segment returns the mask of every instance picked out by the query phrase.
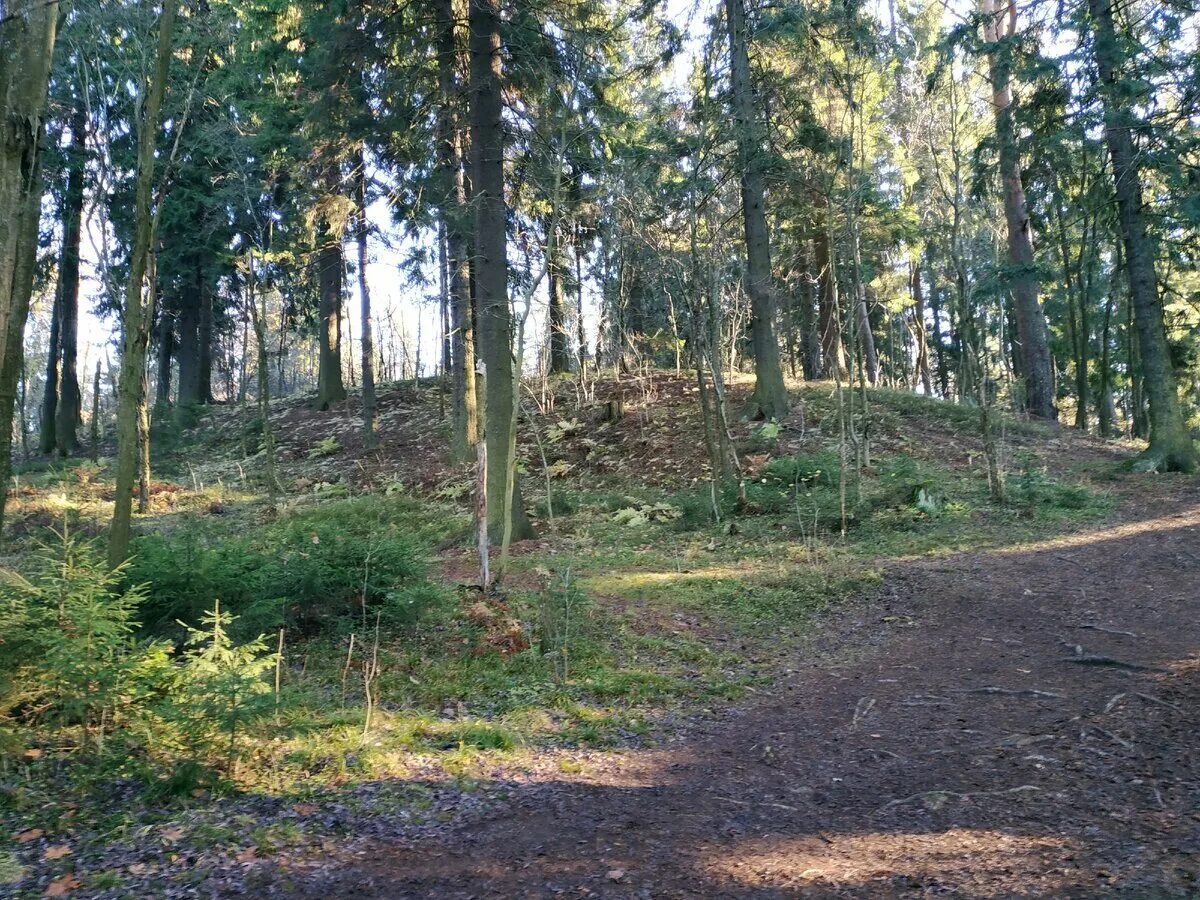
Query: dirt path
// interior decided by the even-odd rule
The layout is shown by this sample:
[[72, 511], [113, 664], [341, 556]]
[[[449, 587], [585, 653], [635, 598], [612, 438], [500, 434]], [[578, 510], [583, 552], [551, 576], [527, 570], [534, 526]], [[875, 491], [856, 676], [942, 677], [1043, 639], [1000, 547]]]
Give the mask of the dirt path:
[[754, 707], [709, 724], [675, 747], [625, 755], [614, 770], [567, 775], [549, 784], [515, 785], [512, 805], [483, 822], [422, 843], [368, 845], [348, 861], [292, 870], [283, 892], [308, 897], [828, 897], [1196, 896], [1200, 889], [1200, 492], [1194, 485], [1131, 507], [1123, 520], [1030, 551], [976, 554], [899, 566], [888, 575], [887, 601], [860, 610], [860, 622], [839, 625], [829, 643], [856, 642], [853, 663], [802, 662]]

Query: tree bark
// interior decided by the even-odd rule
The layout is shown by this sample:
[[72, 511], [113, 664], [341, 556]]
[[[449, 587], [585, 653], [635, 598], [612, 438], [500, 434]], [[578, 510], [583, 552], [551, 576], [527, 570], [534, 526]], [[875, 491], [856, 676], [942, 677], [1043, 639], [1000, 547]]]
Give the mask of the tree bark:
[[746, 410], [748, 417], [759, 419], [781, 419], [788, 413], [788, 401], [775, 332], [775, 300], [772, 279], [769, 234], [766, 215], [762, 152], [763, 139], [750, 68], [747, 27], [744, 0], [726, 0], [725, 6], [730, 45], [731, 89], [739, 159], [746, 252], [746, 289], [751, 301], [751, 336], [755, 368], [756, 384]]
[[556, 210], [552, 210], [546, 222], [546, 257], [548, 288], [549, 372], [555, 374], [570, 372], [570, 342], [567, 326], [565, 284], [568, 268], [568, 263], [559, 229], [561, 223]]
[[845, 377], [847, 365], [841, 327], [835, 261], [828, 230], [824, 228], [815, 241], [815, 260], [818, 273], [819, 292], [818, 307], [822, 365], [820, 376], [824, 378]]
[[1022, 179], [1014, 122], [1010, 81], [1012, 52], [1010, 45], [1015, 33], [1016, 21], [1015, 0], [1005, 0], [1001, 9], [995, 0], [985, 0], [985, 36], [990, 45], [988, 54], [1001, 174], [1003, 184], [1009, 260], [1011, 268], [1010, 287], [1015, 305], [1022, 374], [1025, 380], [1026, 410], [1034, 417], [1051, 420], [1057, 419], [1052, 378], [1047, 326], [1039, 300], [1031, 226]]
[[[341, 327], [343, 296], [344, 258], [341, 234], [326, 220], [321, 223], [318, 253], [319, 287], [319, 343], [317, 401], [318, 410], [327, 410], [332, 404], [344, 401], [347, 395], [342, 376]], [[331, 194], [339, 191], [340, 173], [337, 164], [329, 164], [325, 173], [325, 189]]]
[[82, 398], [78, 372], [78, 342], [80, 259], [86, 154], [86, 113], [80, 104], [72, 113], [71, 128], [71, 144], [68, 151], [69, 169], [66, 197], [67, 214], [64, 220], [64, 243], [59, 272], [61, 297], [59, 392], [55, 425], [56, 432], [55, 443], [61, 456], [69, 456], [79, 449], [78, 428], [82, 423]]
[[913, 332], [917, 353], [916, 366], [922, 389], [927, 396], [933, 396], [933, 388], [925, 323], [925, 306], [922, 279], [922, 268], [919, 259], [911, 264], [911, 287], [913, 302]]
[[172, 318], [165, 307], [159, 311], [156, 342], [157, 352], [155, 401], [156, 417], [167, 411], [170, 405], [171, 383], [171, 369], [174, 350], [174, 335]]
[[355, 187], [358, 217], [356, 238], [362, 326], [361, 343], [363, 439], [365, 448], [373, 448], [376, 444], [376, 400], [372, 310], [367, 274], [369, 225], [367, 218], [365, 155], [360, 147], [358, 156]]
[[[474, 279], [476, 295], [480, 353], [486, 372], [485, 432], [488, 462], [487, 472], [488, 492], [494, 500], [499, 496], [516, 461], [510, 452], [509, 439], [514, 407], [514, 391], [518, 389], [513, 370], [512, 325], [507, 289], [507, 234], [504, 189], [504, 139], [502, 117], [502, 54], [499, 30], [500, 12], [498, 0], [470, 0], [469, 16], [471, 69], [470, 94], [475, 230]], [[511, 509], [511, 535], [516, 541], [534, 536], [534, 532], [524, 512], [519, 480], [515, 484]], [[504, 533], [503, 505], [492, 502], [487, 512], [492, 534]]]
[[22, 341], [33, 285], [42, 190], [41, 148], [46, 116], [46, 99], [59, 13], [57, 0], [13, 0], [5, 6], [5, 18], [0, 27], [0, 407], [0, 523], [2, 527], [11, 467], [12, 424], [18, 379], [22, 364]]
[[55, 292], [48, 337], [48, 349], [44, 389], [39, 422], [39, 453], [48, 454], [54, 452], [56, 439], [55, 426], [59, 388], [60, 331], [62, 316], [62, 287], [61, 276]]
[[453, 0], [437, 0], [439, 103], [437, 123], [438, 159], [444, 190], [440, 211], [446, 238], [448, 292], [450, 297], [454, 416], [453, 425], [452, 453], [455, 459], [465, 461], [473, 455], [480, 436], [477, 399], [474, 314], [468, 244], [469, 217], [464, 150], [465, 136], [461, 121], [462, 91], [460, 85], [460, 42], [457, 30]]
[[186, 289], [181, 299], [179, 316], [178, 375], [178, 395], [177, 414], [183, 424], [188, 425], [196, 414], [196, 407], [202, 404], [200, 336], [200, 309], [202, 304], [201, 295], [204, 289], [205, 277], [201, 260], [197, 258], [194, 264], [190, 289]]
[[138, 472], [138, 411], [144, 385], [145, 363], [149, 332], [145, 322], [143, 293], [153, 236], [152, 192], [159, 118], [170, 65], [174, 24], [179, 0], [164, 0], [160, 16], [154, 71], [149, 84], [144, 87], [145, 101], [138, 127], [138, 138], [135, 206], [135, 234], [129, 256], [129, 276], [124, 297], [122, 353], [118, 394], [117, 449], [115, 502], [109, 540], [108, 557], [110, 565], [115, 567], [127, 560], [131, 536], [133, 491]]
[[1149, 401], [1150, 444], [1142, 463], [1149, 468], [1191, 472], [1196, 466], [1195, 450], [1181, 410], [1157, 289], [1154, 250], [1146, 230], [1142, 206], [1142, 191], [1132, 135], [1137, 119], [1129, 99], [1122, 96], [1121, 78], [1124, 59], [1115, 28], [1112, 0], [1088, 0], [1095, 35], [1094, 54], [1100, 78], [1106, 142], [1109, 149], [1123, 243], [1144, 393]]

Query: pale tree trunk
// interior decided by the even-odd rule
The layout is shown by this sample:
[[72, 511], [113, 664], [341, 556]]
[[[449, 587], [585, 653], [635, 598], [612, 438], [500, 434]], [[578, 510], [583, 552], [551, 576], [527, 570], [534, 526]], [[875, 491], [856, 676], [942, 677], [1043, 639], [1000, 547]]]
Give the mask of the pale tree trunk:
[[479, 431], [475, 366], [475, 339], [467, 242], [466, 237], [469, 215], [463, 154], [464, 133], [459, 114], [462, 92], [459, 87], [459, 68], [460, 42], [456, 32], [453, 0], [438, 0], [438, 67], [439, 71], [438, 162], [446, 192], [440, 204], [446, 237], [448, 291], [450, 296], [454, 412], [452, 449], [454, 457], [460, 461], [470, 458], [480, 435]]
[[362, 396], [363, 438], [365, 448], [374, 448], [376, 444], [376, 408], [377, 404], [374, 371], [374, 361], [373, 328], [371, 302], [367, 274], [369, 225], [367, 218], [365, 155], [360, 147], [357, 163], [355, 187], [358, 216], [356, 236], [359, 286], [361, 303], [362, 333], [361, 338]]
[[1124, 59], [1115, 28], [1112, 0], [1088, 0], [1095, 34], [1094, 55], [1101, 82], [1106, 141], [1110, 154], [1130, 291], [1130, 300], [1137, 337], [1137, 353], [1150, 410], [1150, 444], [1142, 464], [1150, 468], [1191, 472], [1196, 466], [1195, 450], [1181, 410], [1158, 294], [1153, 246], [1147, 233], [1142, 206], [1142, 192], [1132, 136], [1133, 128], [1139, 124], [1135, 114], [1119, 91]]
[[22, 340], [32, 292], [42, 190], [41, 145], [44, 132], [46, 99], [59, 11], [57, 0], [14, 0], [6, 5], [0, 28], [0, 527], [2, 523], [11, 468], [12, 425], [18, 380], [22, 364]]
[[77, 452], [79, 445], [77, 430], [82, 421], [82, 398], [78, 373], [78, 341], [80, 266], [80, 254], [86, 158], [86, 114], [81, 106], [72, 113], [71, 130], [71, 144], [68, 154], [70, 167], [66, 195], [67, 212], [64, 221], [64, 241], [59, 272], [61, 301], [59, 395], [56, 413], [56, 446], [62, 457]]
[[756, 379], [755, 390], [748, 403], [747, 414], [752, 418], [770, 419], [784, 417], [789, 409], [775, 333], [775, 301], [772, 280], [769, 234], [767, 225], [763, 168], [763, 139], [750, 68], [746, 14], [743, 0], [725, 0], [726, 16], [730, 41], [731, 91], [737, 138], [746, 250], [746, 289], [751, 301], [751, 333]]
[[[334, 231], [329, 222], [323, 222], [320, 230], [318, 255], [319, 283], [319, 342], [317, 408], [325, 411], [333, 404], [343, 401], [347, 396], [342, 377], [341, 328], [343, 297], [344, 262], [341, 232]], [[325, 188], [330, 193], [337, 192], [341, 174], [336, 164], [329, 164], [325, 174]]]
[[912, 329], [917, 352], [916, 369], [924, 393], [928, 396], [933, 396], [932, 376], [930, 367], [925, 322], [925, 306], [920, 263], [919, 259], [911, 264], [910, 272], [913, 303], [913, 320]]
[[263, 296], [261, 312], [257, 306], [255, 262], [253, 249], [249, 249], [247, 256], [246, 305], [253, 325], [257, 356], [258, 408], [263, 430], [263, 450], [269, 509], [274, 510], [279, 489], [275, 465], [274, 435], [270, 417], [270, 383], [266, 319], [267, 315], [265, 291]]
[[[475, 242], [474, 265], [480, 352], [486, 373], [485, 433], [488, 459], [487, 481], [493, 500], [506, 483], [515, 460], [509, 448], [516, 386], [513, 368], [512, 321], [507, 290], [507, 242], [501, 85], [503, 76], [499, 28], [500, 13], [498, 0], [470, 0], [471, 110], [471, 133], [475, 219]], [[514, 483], [510, 528], [513, 539], [522, 540], [535, 535], [524, 511], [519, 482]], [[489, 503], [488, 518], [493, 533], [505, 533], [504, 504]]]
[[174, 24], [179, 0], [164, 0], [159, 22], [156, 57], [152, 79], [143, 86], [144, 106], [138, 128], [137, 174], [134, 212], [136, 224], [129, 259], [129, 276], [124, 297], [122, 353], [118, 391], [116, 493], [109, 543], [108, 562], [114, 567], [127, 560], [131, 536], [133, 491], [138, 472], [138, 410], [144, 387], [144, 374], [149, 332], [143, 295], [155, 221], [152, 204], [156, 143], [160, 113], [170, 65]]
[[985, 36], [991, 47], [988, 53], [1001, 175], [1004, 187], [1004, 202], [1007, 230], [1009, 261], [1012, 271], [1009, 281], [1016, 309], [1021, 370], [1025, 381], [1026, 408], [1032, 416], [1052, 420], [1057, 419], [1046, 322], [1038, 297], [1039, 286], [1035, 266], [1031, 226], [1022, 179], [1012, 105], [1011, 80], [1012, 51], [1006, 42], [1011, 42], [1016, 30], [1016, 0], [1001, 0], [1005, 5], [1001, 8], [995, 0], [985, 0]]

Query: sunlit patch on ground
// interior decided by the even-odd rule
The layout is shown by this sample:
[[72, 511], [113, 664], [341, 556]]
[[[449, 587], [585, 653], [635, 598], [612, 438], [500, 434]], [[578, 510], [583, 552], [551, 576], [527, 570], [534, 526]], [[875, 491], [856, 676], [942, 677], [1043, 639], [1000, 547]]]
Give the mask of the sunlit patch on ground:
[[[993, 888], [983, 886], [995, 876], [1023, 878], [1025, 884], [1048, 893], [1071, 886], [1069, 857], [1073, 846], [1062, 838], [1016, 834], [995, 830], [952, 829], [940, 832], [820, 834], [743, 841], [731, 847], [711, 848], [701, 856], [700, 865], [706, 876], [744, 886], [862, 888], [875, 883], [881, 890], [940, 881], [955, 887], [955, 896], [993, 896]], [[1048, 862], [1061, 859], [1067, 866], [1058, 870]]]

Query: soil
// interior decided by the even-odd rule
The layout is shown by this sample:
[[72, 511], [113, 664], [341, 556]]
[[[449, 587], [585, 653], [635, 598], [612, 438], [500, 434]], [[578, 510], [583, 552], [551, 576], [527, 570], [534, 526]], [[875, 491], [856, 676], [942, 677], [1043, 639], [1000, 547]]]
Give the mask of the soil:
[[554, 777], [508, 778], [507, 799], [468, 823], [425, 837], [367, 839], [323, 857], [287, 863], [261, 887], [264, 893], [311, 898], [492, 897], [1171, 897], [1200, 895], [1200, 632], [1200, 485], [1177, 478], [1128, 476], [1122, 513], [1093, 529], [1017, 552], [983, 552], [894, 564], [881, 595], [826, 623], [818, 640], [753, 703], [695, 724], [664, 747], [607, 754]]

